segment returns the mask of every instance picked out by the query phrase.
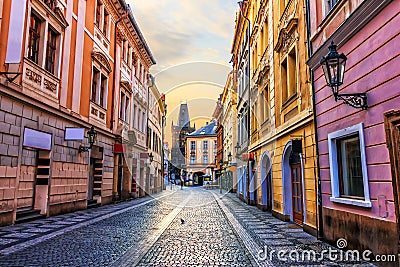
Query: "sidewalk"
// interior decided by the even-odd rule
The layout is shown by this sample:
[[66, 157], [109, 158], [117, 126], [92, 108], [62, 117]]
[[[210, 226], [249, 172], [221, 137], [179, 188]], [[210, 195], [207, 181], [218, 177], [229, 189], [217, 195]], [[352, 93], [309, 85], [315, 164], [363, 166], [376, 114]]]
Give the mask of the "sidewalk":
[[13, 252], [13, 248], [18, 251], [22, 246], [24, 247], [38, 243], [50, 238], [89, 224], [93, 223], [97, 221], [114, 215], [126, 210], [146, 204], [158, 198], [166, 196], [174, 192], [169, 189], [159, 193], [149, 196], [115, 204], [111, 204], [92, 209], [84, 210], [53, 216], [48, 218], [10, 226], [0, 227], [0, 254], [9, 253]]
[[[270, 212], [264, 212], [254, 206], [250, 206], [239, 200], [235, 194], [223, 192], [221, 195], [218, 190], [214, 190], [215, 195], [219, 196], [222, 203], [221, 208], [226, 209], [232, 214], [235, 219], [229, 219], [235, 229], [244, 228], [245, 234], [251, 237], [253, 244], [257, 249], [254, 253], [259, 262], [271, 266], [355, 266], [375, 266], [371, 264], [352, 260], [351, 255], [348, 255], [343, 251], [315, 238], [315, 237], [303, 231], [301, 227], [291, 222], [284, 222], [272, 216]], [[236, 221], [239, 225], [234, 225]]]

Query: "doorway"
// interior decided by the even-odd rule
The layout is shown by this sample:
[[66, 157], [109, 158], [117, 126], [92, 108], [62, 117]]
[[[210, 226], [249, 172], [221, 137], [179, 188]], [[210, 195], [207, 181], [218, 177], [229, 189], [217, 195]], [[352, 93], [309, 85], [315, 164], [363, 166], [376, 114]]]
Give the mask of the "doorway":
[[89, 174], [88, 189], [88, 195], [87, 200], [93, 200], [93, 196], [94, 180], [94, 172], [95, 160], [94, 158], [90, 158]]
[[[389, 150], [392, 176], [393, 192], [394, 193], [396, 218], [399, 218], [400, 214], [400, 110], [392, 111], [394, 110], [384, 113], [385, 117], [384, 119], [385, 125], [387, 146]], [[397, 250], [400, 255], [400, 223], [397, 223], [398, 239]]]
[[294, 222], [299, 224], [303, 224], [303, 203], [302, 198], [303, 200], [302, 191], [302, 184], [301, 165], [299, 164], [294, 164], [292, 165], [291, 166], [291, 174], [292, 192], [292, 196], [293, 216], [293, 220]]
[[261, 167], [260, 169], [261, 179], [262, 209], [266, 211], [272, 211], [272, 168], [271, 159], [268, 152], [265, 152], [261, 160]]

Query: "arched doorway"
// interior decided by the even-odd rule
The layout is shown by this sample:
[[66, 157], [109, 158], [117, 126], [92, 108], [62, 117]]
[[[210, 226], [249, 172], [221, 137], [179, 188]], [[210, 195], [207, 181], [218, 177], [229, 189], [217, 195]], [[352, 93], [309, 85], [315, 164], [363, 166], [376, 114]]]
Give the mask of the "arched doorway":
[[304, 196], [304, 189], [303, 168], [301, 160], [301, 153], [294, 153], [292, 150], [292, 141], [289, 141], [286, 146], [282, 158], [282, 175], [284, 214], [286, 216], [290, 217], [290, 220], [294, 222], [302, 225], [305, 220], [304, 203], [305, 203]]
[[262, 201], [261, 205], [263, 210], [270, 211], [272, 210], [273, 197], [272, 188], [272, 161], [268, 152], [264, 152], [263, 156], [262, 156], [260, 164], [261, 184]]

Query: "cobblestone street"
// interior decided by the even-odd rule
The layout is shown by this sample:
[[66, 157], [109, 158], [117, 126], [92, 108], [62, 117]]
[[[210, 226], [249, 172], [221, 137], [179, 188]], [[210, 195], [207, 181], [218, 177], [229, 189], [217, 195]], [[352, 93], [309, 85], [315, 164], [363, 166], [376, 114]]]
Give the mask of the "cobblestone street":
[[332, 247], [303, 232], [298, 226], [278, 220], [268, 213], [242, 203], [232, 194], [219, 194], [218, 190], [204, 190], [200, 188], [181, 188], [176, 187], [154, 196], [88, 210], [53, 217], [28, 223], [0, 228], [0, 266], [292, 266], [317, 265], [342, 266], [347, 264], [351, 267], [355, 262], [333, 261], [323, 258], [317, 261], [305, 261], [301, 262], [278, 259], [276, 253], [269, 257], [271, 250], [282, 250], [289, 251], [295, 249], [303, 250], [310, 249], [319, 253]]

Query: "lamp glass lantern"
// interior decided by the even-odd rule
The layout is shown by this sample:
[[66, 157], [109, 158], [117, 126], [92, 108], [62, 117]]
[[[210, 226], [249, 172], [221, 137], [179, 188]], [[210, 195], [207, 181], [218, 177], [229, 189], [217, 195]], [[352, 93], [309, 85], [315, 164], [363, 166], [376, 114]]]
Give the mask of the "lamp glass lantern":
[[228, 161], [229, 163], [232, 162], [232, 156], [231, 152], [229, 152], [228, 157]]
[[239, 144], [239, 141], [234, 148], [235, 148], [236, 155], [238, 156], [239, 154], [240, 148], [241, 148]]
[[337, 51], [336, 46], [332, 40], [327, 56], [322, 57], [320, 63], [322, 66], [327, 85], [331, 87], [333, 91], [334, 96], [337, 97], [338, 91], [339, 86], [343, 84], [344, 75], [347, 57], [343, 53], [339, 54]]
[[153, 154], [151, 153], [153, 152], [149, 153], [149, 157], [150, 163], [153, 162], [154, 158]]
[[89, 144], [89, 147], [88, 147], [81, 145], [80, 146], [78, 152], [79, 150], [79, 153], [83, 152], [87, 152], [90, 148], [91, 149], [97, 138], [97, 133], [92, 125], [91, 128], [87, 133], [87, 136]]
[[97, 137], [97, 133], [92, 125], [91, 128], [87, 133], [87, 136], [89, 144], [90, 144], [90, 149], [92, 146], [95, 142]]

